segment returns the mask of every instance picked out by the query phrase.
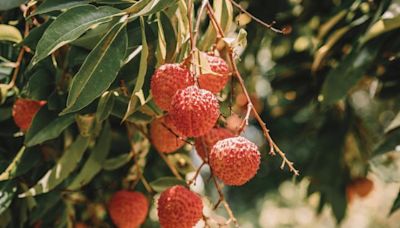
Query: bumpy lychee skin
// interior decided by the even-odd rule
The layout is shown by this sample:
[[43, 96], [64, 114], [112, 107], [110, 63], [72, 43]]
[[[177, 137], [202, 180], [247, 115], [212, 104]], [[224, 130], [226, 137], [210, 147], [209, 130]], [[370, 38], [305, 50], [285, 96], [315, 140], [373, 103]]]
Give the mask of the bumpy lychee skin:
[[47, 101], [38, 101], [27, 99], [17, 99], [13, 106], [12, 113], [13, 118], [17, 126], [24, 132], [26, 132], [29, 128], [34, 117], [41, 107], [45, 105]]
[[119, 228], [136, 228], [143, 224], [146, 218], [148, 212], [149, 204], [148, 200], [142, 193], [138, 192], [134, 192], [125, 190], [121, 190], [114, 194], [109, 202], [108, 206], [108, 210], [111, 218], [115, 225]]
[[170, 107], [172, 97], [179, 89], [183, 89], [194, 84], [194, 78], [190, 75], [189, 70], [185, 68], [178, 64], [164, 64], [157, 69], [152, 77], [151, 82], [151, 92], [155, 103], [163, 110], [168, 111]]
[[201, 74], [198, 79], [200, 88], [208, 90], [212, 92], [213, 93], [217, 93], [221, 91], [225, 86], [230, 76], [230, 71], [227, 63], [221, 58], [217, 56], [215, 56], [207, 55], [208, 65], [209, 63], [210, 69], [215, 73], [211, 74]]
[[158, 201], [158, 214], [159, 220], [161, 227], [166, 228], [192, 228], [202, 217], [202, 212], [203, 206], [201, 198], [197, 194], [192, 192], [184, 187], [179, 185], [170, 188], [164, 191], [161, 195]]
[[177, 128], [177, 130], [187, 137], [197, 137], [206, 134], [215, 124], [220, 114], [219, 109], [219, 104], [217, 98], [209, 91], [193, 86], [191, 86], [179, 91], [173, 97], [169, 114], [170, 115], [172, 124]]
[[200, 157], [204, 160], [209, 157], [208, 156], [213, 146], [220, 140], [232, 137], [234, 137], [233, 133], [224, 128], [212, 128], [208, 133], [203, 136], [199, 137], [195, 139], [195, 146], [196, 150]]
[[150, 129], [150, 135], [152, 143], [156, 149], [160, 152], [166, 153], [170, 153], [175, 151], [184, 145], [184, 141], [178, 137], [178, 133], [179, 134], [174, 125], [169, 122], [171, 122], [167, 116], [163, 116], [165, 117], [158, 118], [154, 120], [151, 124]]
[[260, 160], [260, 154], [256, 145], [250, 141], [243, 137], [237, 136], [238, 137], [228, 138], [217, 142], [212, 149], [209, 156], [209, 163], [213, 171], [213, 173], [227, 185], [239, 186], [244, 184], [254, 177], [257, 172], [259, 168]]

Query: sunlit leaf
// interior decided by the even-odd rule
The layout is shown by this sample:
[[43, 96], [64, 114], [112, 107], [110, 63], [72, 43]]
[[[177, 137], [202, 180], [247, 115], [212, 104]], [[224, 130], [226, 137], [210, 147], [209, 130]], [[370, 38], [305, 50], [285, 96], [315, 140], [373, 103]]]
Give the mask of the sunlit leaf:
[[20, 198], [42, 194], [48, 192], [56, 187], [67, 178], [72, 171], [74, 171], [81, 159], [89, 143], [89, 138], [79, 136], [72, 145], [64, 151], [63, 155], [52, 169], [51, 169], [40, 179], [36, 185], [32, 187], [27, 191], [18, 195]]
[[16, 43], [18, 43], [22, 41], [22, 36], [19, 30], [13, 26], [10, 25], [0, 24], [0, 41], [10, 41]]
[[177, 185], [179, 185], [186, 186], [186, 182], [184, 180], [180, 180], [175, 177], [162, 177], [154, 181], [150, 182], [150, 185], [154, 191], [158, 192], [162, 192], [169, 188], [170, 187]]

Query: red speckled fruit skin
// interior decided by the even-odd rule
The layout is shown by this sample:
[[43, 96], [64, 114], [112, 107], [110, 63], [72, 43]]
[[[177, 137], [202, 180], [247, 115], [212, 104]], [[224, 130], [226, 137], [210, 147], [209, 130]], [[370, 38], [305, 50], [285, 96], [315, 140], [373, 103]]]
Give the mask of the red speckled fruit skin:
[[207, 133], [215, 124], [220, 115], [219, 108], [219, 104], [217, 98], [209, 91], [193, 86], [191, 86], [179, 91], [173, 97], [169, 114], [173, 125], [174, 125], [181, 134], [187, 137], [198, 137]]
[[204, 161], [206, 157], [208, 157], [213, 146], [220, 140], [232, 137], [235, 135], [228, 130], [224, 128], [212, 128], [208, 133], [203, 136], [199, 137], [195, 139], [195, 147], [197, 152]]
[[223, 181], [226, 185], [239, 186], [244, 184], [254, 177], [259, 168], [260, 160], [260, 154], [256, 145], [242, 136], [236, 136], [238, 137], [228, 138], [217, 142], [212, 149], [209, 156], [209, 163], [216, 177]]
[[217, 93], [221, 91], [225, 86], [230, 76], [230, 71], [228, 65], [222, 58], [215, 56], [207, 55], [207, 58], [211, 71], [215, 72], [215, 74], [201, 74], [198, 79], [200, 88], [208, 90], [212, 92], [213, 93]]
[[163, 110], [168, 111], [170, 108], [171, 100], [173, 96], [179, 89], [183, 89], [189, 86], [194, 85], [194, 80], [187, 69], [178, 64], [164, 64], [157, 69], [152, 77], [151, 82], [151, 92], [155, 103]]
[[40, 108], [46, 104], [46, 101], [38, 101], [27, 99], [17, 99], [13, 106], [12, 113], [15, 122], [18, 127], [24, 132], [26, 132], [29, 128], [33, 119], [36, 114], [40, 109]]
[[[174, 125], [170, 123], [169, 118], [166, 116], [162, 117], [154, 120], [151, 124], [150, 129], [150, 135], [152, 143], [156, 149], [160, 152], [166, 153], [170, 153], [175, 151], [185, 144], [185, 142], [177, 137], [179, 134]], [[171, 133], [172, 130], [175, 134]]]
[[201, 198], [197, 194], [192, 192], [184, 187], [179, 185], [170, 188], [164, 191], [161, 195], [158, 201], [158, 212], [159, 220], [161, 227], [166, 228], [191, 228], [202, 218], [202, 214], [203, 206]]
[[114, 194], [109, 202], [108, 206], [108, 210], [111, 218], [115, 225], [119, 228], [136, 228], [143, 224], [146, 218], [148, 212], [149, 204], [148, 200], [142, 193], [138, 192], [134, 192], [125, 190], [121, 190]]

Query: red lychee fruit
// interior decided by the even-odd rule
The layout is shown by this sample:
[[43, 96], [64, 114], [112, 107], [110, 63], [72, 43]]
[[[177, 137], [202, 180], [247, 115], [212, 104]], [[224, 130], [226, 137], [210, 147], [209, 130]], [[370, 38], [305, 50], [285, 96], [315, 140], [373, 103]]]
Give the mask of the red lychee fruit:
[[348, 202], [352, 202], [353, 198], [357, 195], [362, 198], [363, 198], [369, 195], [369, 193], [373, 190], [374, 184], [370, 179], [366, 178], [355, 178], [350, 184], [346, 186], [346, 194]]
[[202, 217], [203, 204], [201, 198], [197, 194], [192, 192], [183, 186], [178, 185], [170, 188], [164, 191], [161, 195], [158, 201], [158, 214], [159, 220], [161, 227], [166, 228], [192, 228]]
[[[243, 121], [237, 114], [233, 114], [227, 118], [226, 121], [226, 129], [230, 130], [231, 132], [238, 133], [242, 125]], [[245, 125], [244, 127], [246, 127]]]
[[213, 93], [217, 93], [221, 91], [225, 86], [229, 79], [230, 75], [230, 71], [227, 63], [221, 58], [217, 56], [214, 56], [205, 54], [209, 64], [210, 68], [213, 73], [200, 74], [198, 80], [200, 88], [208, 90], [212, 92]]
[[244, 184], [254, 177], [260, 165], [260, 154], [256, 145], [242, 136], [238, 136], [236, 137], [228, 138], [217, 142], [212, 149], [209, 155], [209, 163], [214, 175], [223, 181], [227, 185], [239, 186]]
[[172, 99], [170, 112], [169, 113], [172, 123], [180, 133], [187, 137], [197, 137], [206, 134], [215, 124], [220, 114], [218, 100], [212, 93], [204, 89], [200, 89], [196, 86], [190, 86], [177, 92]]
[[155, 103], [163, 110], [168, 111], [170, 108], [171, 100], [173, 96], [179, 89], [183, 89], [194, 84], [194, 78], [190, 75], [189, 70], [178, 64], [164, 64], [159, 67], [155, 72], [152, 77], [151, 82], [151, 92]]
[[33, 119], [36, 114], [40, 109], [40, 108], [46, 104], [46, 101], [38, 101], [27, 99], [17, 99], [13, 106], [12, 113], [12, 115], [17, 126], [24, 132], [26, 132], [29, 128]]
[[138, 192], [134, 192], [125, 190], [121, 190], [114, 194], [109, 202], [108, 206], [108, 210], [111, 218], [115, 225], [119, 228], [136, 228], [143, 224], [146, 218], [148, 212], [149, 204], [148, 200], [142, 193]]
[[175, 151], [185, 144], [185, 142], [181, 139], [179, 138], [178, 133], [174, 125], [169, 122], [171, 122], [169, 118], [166, 118], [169, 116], [163, 116], [165, 117], [158, 118], [154, 120], [151, 124], [150, 129], [150, 135], [152, 143], [156, 149], [160, 152], [166, 153], [170, 153]]
[[212, 128], [208, 133], [203, 136], [199, 137], [195, 139], [195, 147], [197, 152], [202, 159], [204, 160], [209, 157], [208, 156], [213, 146], [220, 140], [232, 137], [234, 137], [234, 134], [224, 128]]

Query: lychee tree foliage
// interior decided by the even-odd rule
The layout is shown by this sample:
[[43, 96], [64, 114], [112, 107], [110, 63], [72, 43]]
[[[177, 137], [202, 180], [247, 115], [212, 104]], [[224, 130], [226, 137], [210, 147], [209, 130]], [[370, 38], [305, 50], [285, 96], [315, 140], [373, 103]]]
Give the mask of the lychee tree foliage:
[[[393, 167], [399, 159], [395, 148], [399, 141], [399, 118], [388, 117], [392, 123], [378, 124], [375, 118], [382, 110], [394, 113], [399, 110], [398, 94], [399, 82], [392, 72], [398, 72], [399, 43], [398, 39], [399, 15], [390, 8], [397, 1], [317, 1], [305, 1], [303, 14], [298, 15], [298, 2], [243, 1], [255, 18], [232, 0], [197, 1], [175, 0], [90, 0], [56, 0], [38, 1], [2, 0], [0, 22], [0, 115], [0, 227], [26, 226], [63, 227], [83, 222], [91, 226], [146, 227], [191, 227], [199, 221], [211, 226], [224, 224], [239, 225], [236, 212], [249, 206], [263, 193], [299, 172], [271, 137], [267, 125], [287, 147], [288, 154], [303, 168], [301, 177], [310, 176], [309, 193], [321, 193], [320, 209], [329, 202], [338, 221], [343, 218], [346, 205], [353, 195], [364, 196], [371, 185], [365, 178], [369, 159], [374, 171], [388, 181], [400, 180]], [[273, 71], [260, 70], [273, 87], [262, 113], [263, 101], [256, 92], [260, 73], [256, 67], [246, 66], [255, 54], [262, 56], [260, 62], [267, 58], [259, 48], [267, 46], [272, 50], [268, 60], [278, 63]], [[264, 143], [262, 147], [239, 135], [250, 125], [257, 126], [264, 136]], [[373, 112], [356, 105], [357, 91], [372, 91]], [[196, 186], [196, 178], [206, 166], [211, 171], [202, 176], [207, 190], [201, 195], [189, 189], [189, 185]], [[262, 22], [275, 19], [280, 23], [292, 25], [291, 34], [284, 36], [290, 29], [280, 30]], [[189, 153], [195, 147], [203, 161], [196, 169]], [[154, 203], [160, 223], [151, 216], [150, 208]], [[250, 17], [261, 24], [248, 23]], [[392, 211], [400, 206], [397, 198]], [[268, 154], [281, 156], [272, 159]]]
[[[49, 1], [8, 2], [2, 5], [3, 9], [12, 8], [2, 16], [1, 39], [7, 42], [2, 46], [2, 61], [7, 71], [3, 73], [1, 87], [2, 117], [2, 134], [1, 149], [5, 160], [0, 178], [2, 186], [1, 205], [2, 226], [70, 227], [80, 221], [97, 227], [112, 224], [118, 227], [137, 227], [145, 223], [149, 226], [153, 223], [146, 215], [157, 194], [161, 193], [156, 209], [161, 227], [191, 227], [202, 220], [205, 225], [239, 224], [223, 193], [223, 184], [235, 186], [244, 185], [255, 176], [260, 166], [261, 156], [257, 145], [240, 135], [247, 127], [252, 114], [258, 122], [270, 147], [269, 154], [281, 156], [283, 164], [296, 176], [299, 172], [274, 141], [251, 99], [237, 65], [238, 55], [234, 49], [245, 46], [245, 31], [241, 30], [237, 36], [226, 36], [234, 31], [232, 1], [226, 0], [193, 2], [181, 0], [101, 1]], [[209, 184], [219, 196], [213, 197], [190, 191], [190, 185], [195, 186], [201, 169], [209, 164], [210, 170]], [[246, 112], [227, 128], [227, 121], [234, 113], [232, 99], [236, 83], [245, 97]], [[202, 164], [195, 170], [188, 152], [195, 147], [199, 148]], [[215, 209], [224, 208], [225, 219], [218, 218]], [[186, 177], [191, 171], [192, 177]]]

